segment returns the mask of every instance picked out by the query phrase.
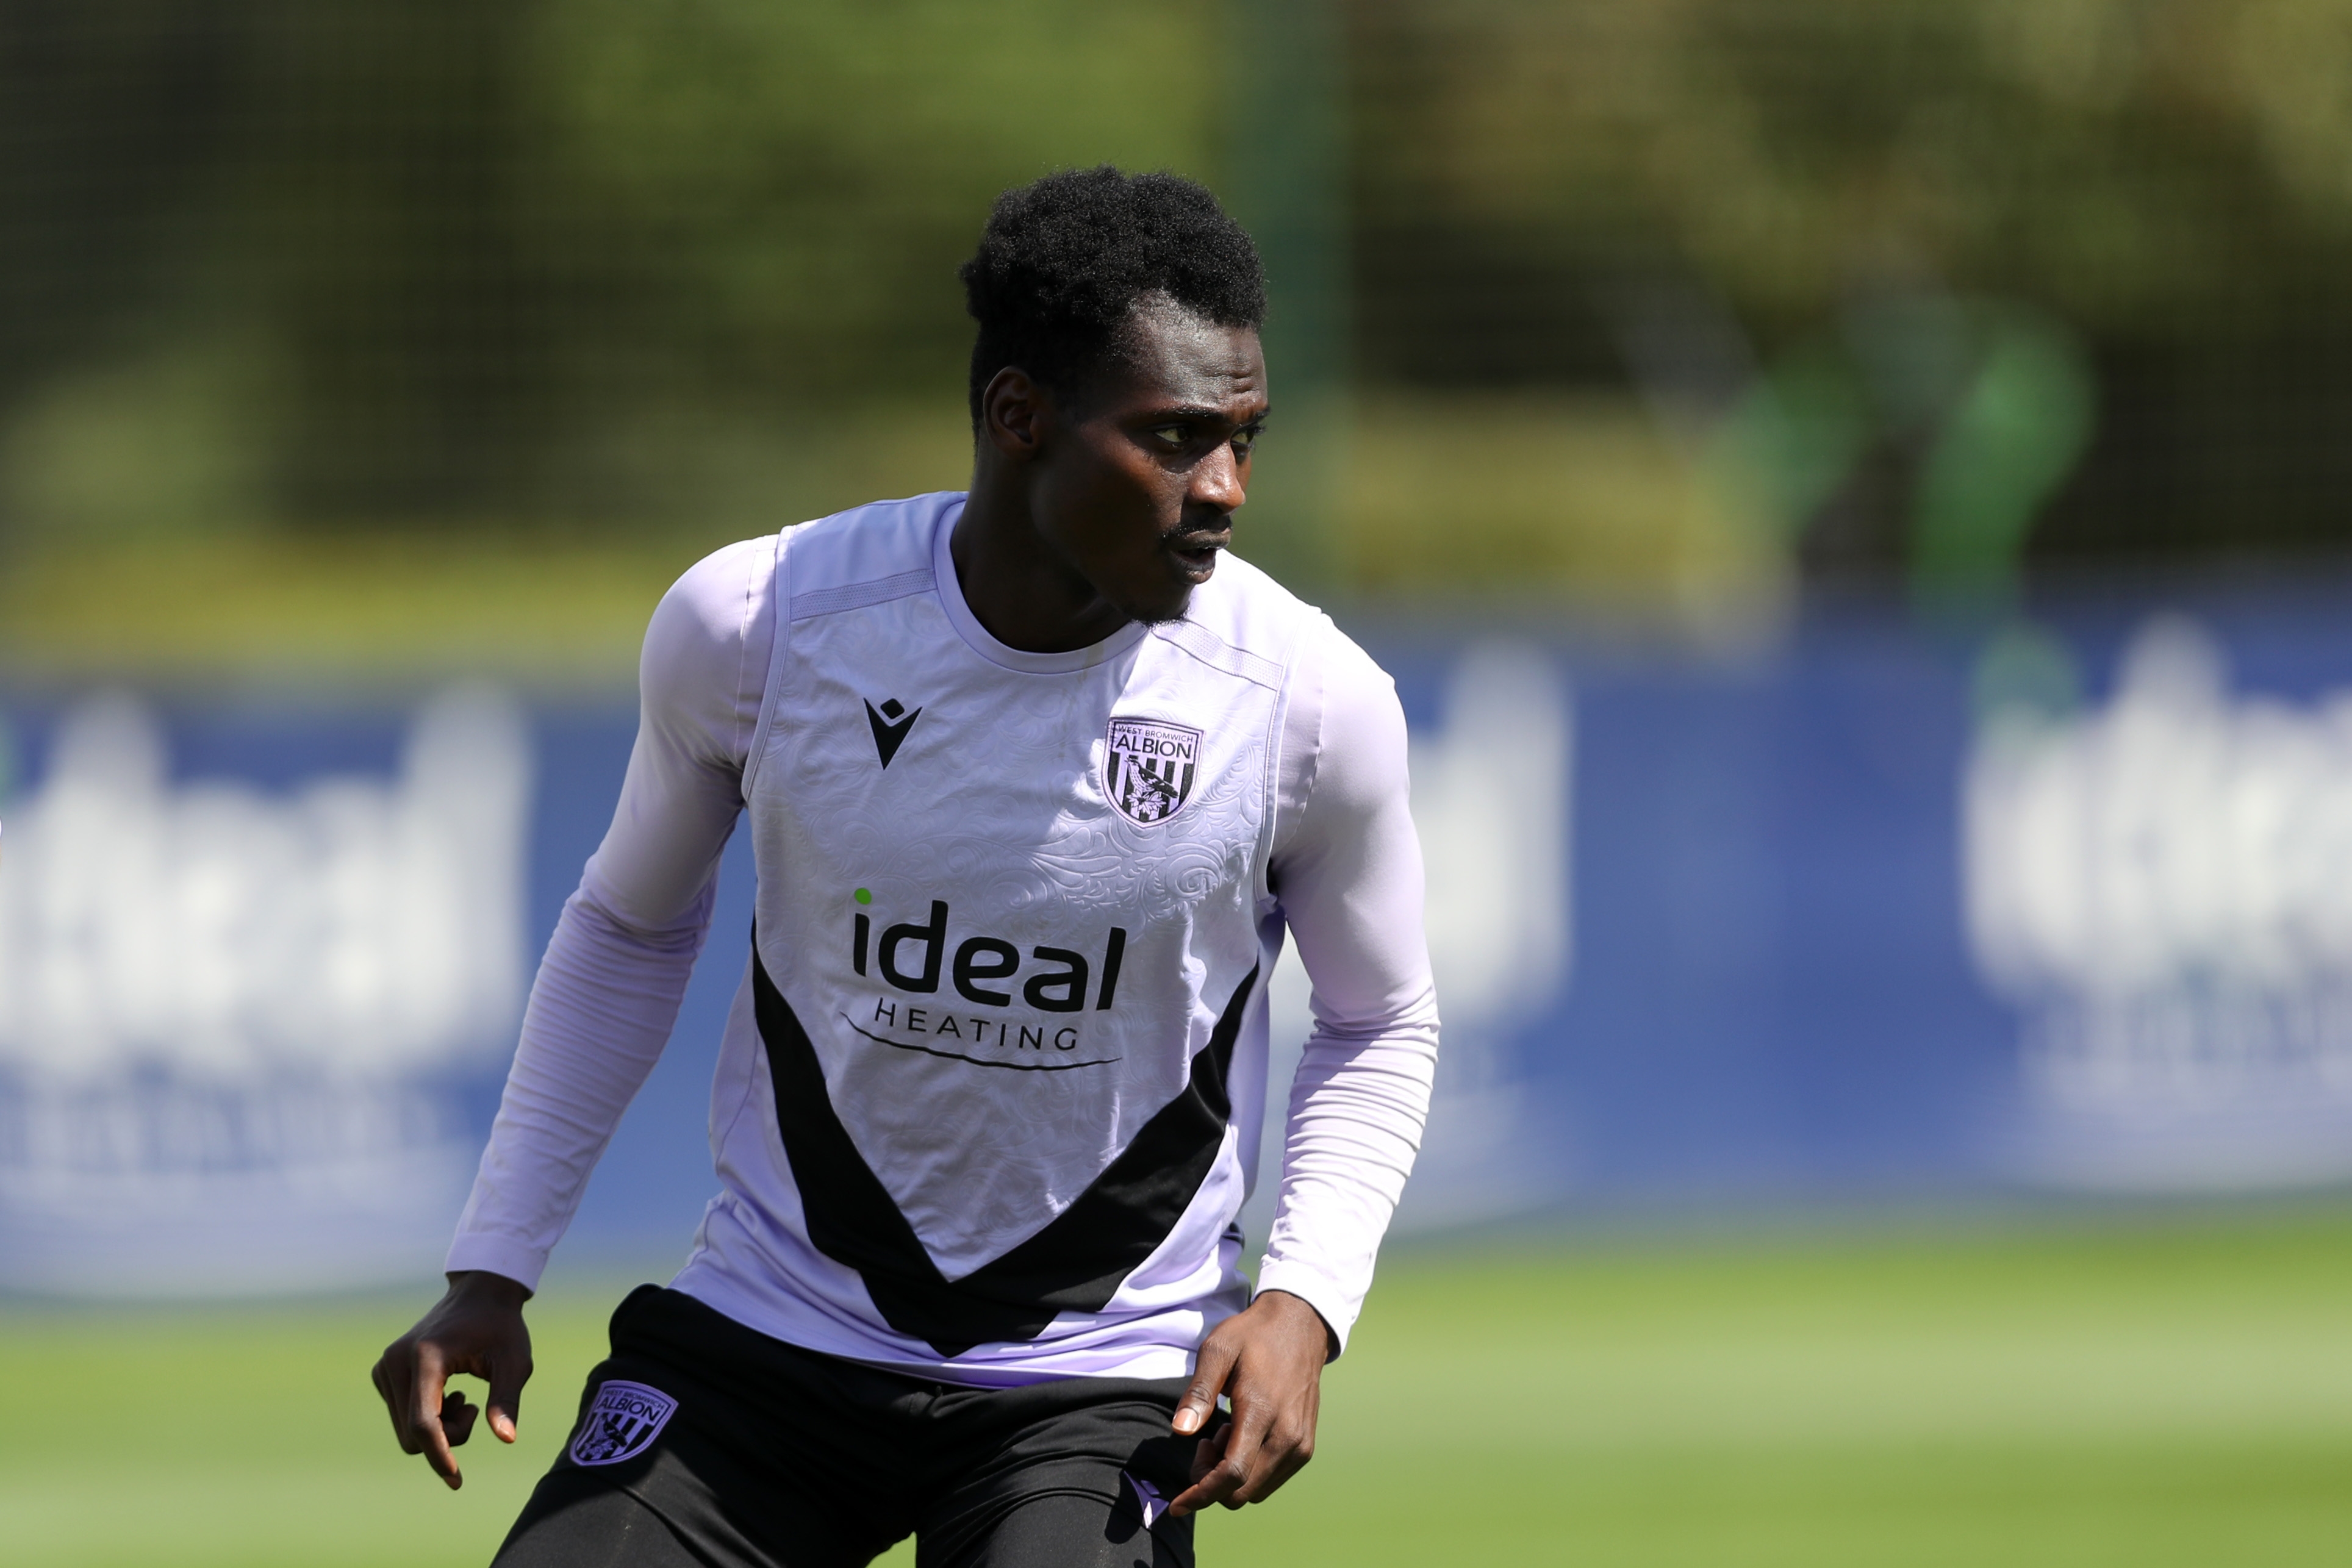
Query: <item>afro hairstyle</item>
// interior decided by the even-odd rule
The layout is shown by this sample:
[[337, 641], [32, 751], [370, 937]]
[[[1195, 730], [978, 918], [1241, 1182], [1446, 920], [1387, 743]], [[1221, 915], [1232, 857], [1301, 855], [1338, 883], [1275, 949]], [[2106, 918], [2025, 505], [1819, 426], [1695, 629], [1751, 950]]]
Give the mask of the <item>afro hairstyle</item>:
[[977, 430], [984, 391], [999, 370], [1015, 365], [1066, 399], [1085, 397], [1104, 370], [1121, 360], [1125, 330], [1139, 298], [1160, 292], [1209, 322], [1229, 327], [1260, 327], [1265, 312], [1265, 281], [1255, 246], [1207, 189], [1167, 172], [1129, 175], [1106, 164], [1051, 174], [998, 197], [973, 256], [960, 269], [969, 311], [979, 325], [970, 371], [970, 410]]

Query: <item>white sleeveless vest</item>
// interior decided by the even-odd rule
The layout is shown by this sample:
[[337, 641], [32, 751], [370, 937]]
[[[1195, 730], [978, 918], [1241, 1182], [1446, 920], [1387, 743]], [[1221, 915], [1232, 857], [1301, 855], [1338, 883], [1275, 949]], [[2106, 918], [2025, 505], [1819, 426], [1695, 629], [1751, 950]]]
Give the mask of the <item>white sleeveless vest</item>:
[[1181, 622], [1125, 628], [1107, 643], [1070, 654], [1021, 653], [990, 639], [964, 605], [946, 546], [963, 497], [949, 493], [875, 505], [787, 531], [778, 563], [779, 635], [743, 782], [759, 877], [753, 960], [727, 1035], [712, 1127], [723, 1190], [678, 1285], [752, 1326], [812, 1348], [877, 1363], [950, 1367], [975, 1381], [1171, 1367], [1244, 1297], [1234, 1218], [1251, 1178], [1265, 1092], [1265, 987], [1282, 934], [1266, 878], [1288, 665], [1315, 613], [1244, 562], [1226, 557]]

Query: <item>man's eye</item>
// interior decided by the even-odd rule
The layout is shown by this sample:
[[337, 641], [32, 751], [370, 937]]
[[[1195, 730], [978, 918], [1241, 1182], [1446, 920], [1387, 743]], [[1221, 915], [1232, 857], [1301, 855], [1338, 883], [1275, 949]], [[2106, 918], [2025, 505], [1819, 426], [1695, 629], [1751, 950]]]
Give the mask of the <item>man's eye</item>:
[[1236, 433], [1232, 439], [1232, 444], [1237, 454], [1245, 456], [1252, 452], [1255, 441], [1261, 433], [1255, 429], [1244, 429]]
[[1189, 428], [1180, 424], [1171, 424], [1154, 428], [1150, 433], [1153, 438], [1171, 450], [1180, 450], [1188, 444], [1190, 437]]

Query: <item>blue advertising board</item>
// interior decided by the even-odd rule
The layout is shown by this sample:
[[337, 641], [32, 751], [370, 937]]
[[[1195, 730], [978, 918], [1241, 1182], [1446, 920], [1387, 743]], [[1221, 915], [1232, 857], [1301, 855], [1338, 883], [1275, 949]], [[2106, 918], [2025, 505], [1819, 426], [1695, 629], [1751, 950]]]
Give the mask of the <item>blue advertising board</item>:
[[[2260, 1190], [2352, 1177], [2352, 593], [2309, 589], [2200, 601], [2078, 602], [1990, 634], [1937, 634], [1885, 608], [1815, 612], [1770, 649], [1729, 657], [1605, 647], [1553, 630], [1354, 628], [1396, 676], [1408, 717], [1446, 1047], [1429, 1136], [1401, 1224], [1426, 1228], [1532, 1210], [1998, 1193]], [[0, 705], [0, 1288], [132, 1293], [317, 1288], [431, 1271], [486, 1135], [533, 962], [609, 814], [635, 729], [632, 703], [537, 701], [464, 685], [404, 698], [41, 691]], [[740, 835], [723, 862], [718, 915], [670, 1048], [616, 1134], [572, 1231], [575, 1249], [681, 1252], [711, 1185], [703, 1125], [719, 1028], [746, 957], [751, 872]], [[1277, 1084], [1307, 1029], [1306, 979], [1289, 957], [1273, 980]], [[1250, 1216], [1262, 1235], [1279, 1145], [1270, 1140]]]

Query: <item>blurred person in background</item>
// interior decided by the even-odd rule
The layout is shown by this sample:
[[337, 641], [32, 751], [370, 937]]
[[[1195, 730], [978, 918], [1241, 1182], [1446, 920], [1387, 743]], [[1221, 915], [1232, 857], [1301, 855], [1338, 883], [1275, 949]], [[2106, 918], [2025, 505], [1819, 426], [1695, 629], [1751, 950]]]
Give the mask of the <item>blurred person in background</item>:
[[[655, 612], [642, 656], [640, 730], [612, 828], [567, 906], [539, 974], [499, 1117], [448, 1260], [448, 1292], [373, 1370], [400, 1442], [455, 1487], [477, 1410], [446, 1379], [483, 1377], [489, 1428], [510, 1443], [531, 1356], [522, 1312], [605, 1144], [666, 1041], [709, 922], [722, 844], [748, 811], [757, 860], [756, 930], [718, 1070], [710, 1134], [720, 1184], [681, 1273], [622, 1302], [570, 1442], [507, 1539], [501, 1564], [862, 1563], [913, 1532], [927, 1563], [1190, 1563], [1194, 1511], [1265, 1500], [1310, 1458], [1322, 1365], [1343, 1348], [1421, 1136], [1437, 1047], [1402, 712], [1387, 676], [1323, 616], [1226, 551], [1266, 411], [1263, 276], [1253, 242], [1198, 185], [1105, 168], [1051, 176], [1001, 198], [962, 276], [978, 329], [970, 387], [977, 453], [971, 490], [873, 504], [720, 550], [687, 572]], [[1291, 1094], [1278, 1209], [1255, 1291], [1239, 1270], [1242, 1207], [1267, 1092], [1265, 984], [1287, 929], [1313, 981], [1315, 1028]]]

